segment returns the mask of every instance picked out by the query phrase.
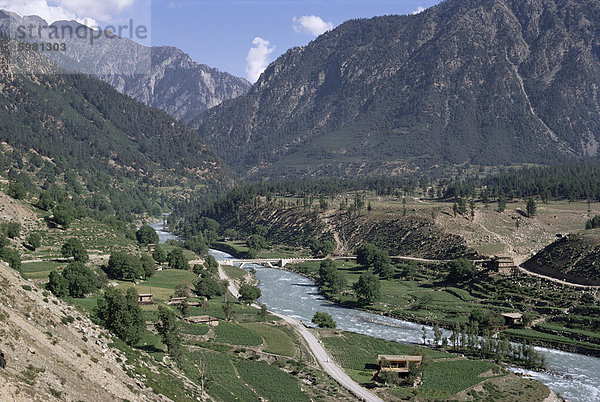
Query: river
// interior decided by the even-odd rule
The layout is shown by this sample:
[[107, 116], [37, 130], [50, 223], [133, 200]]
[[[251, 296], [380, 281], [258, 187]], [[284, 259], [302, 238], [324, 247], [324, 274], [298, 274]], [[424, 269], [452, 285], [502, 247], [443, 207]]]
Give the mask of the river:
[[[310, 279], [287, 271], [259, 266], [254, 266], [263, 296], [257, 302], [268, 305], [269, 310], [298, 319], [309, 325], [313, 315], [317, 310], [329, 313], [336, 322], [339, 329], [394, 341], [418, 343], [422, 342], [422, 325], [379, 315], [343, 307], [329, 303], [318, 293], [318, 289]], [[600, 359], [583, 355], [564, 352], [552, 349], [538, 347], [537, 350], [546, 356], [548, 370], [541, 373], [514, 368], [513, 371], [524, 373], [540, 381], [562, 396], [573, 401], [592, 402], [600, 401]], [[162, 224], [155, 224], [161, 242], [175, 237], [169, 233], [161, 231]], [[218, 260], [224, 260], [234, 258], [228, 254], [211, 249], [210, 253]], [[429, 339], [432, 337], [432, 328], [427, 326]]]

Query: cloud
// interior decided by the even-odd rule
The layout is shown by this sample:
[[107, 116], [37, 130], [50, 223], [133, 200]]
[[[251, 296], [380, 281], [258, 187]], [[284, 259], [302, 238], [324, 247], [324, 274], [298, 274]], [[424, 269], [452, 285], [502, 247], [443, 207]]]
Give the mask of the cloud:
[[135, 3], [135, 0], [58, 0], [62, 7], [77, 14], [79, 16], [84, 15], [88, 15], [94, 18], [104, 21], [110, 21], [113, 16], [121, 13], [130, 7]]
[[420, 5], [417, 9], [417, 10], [414, 11], [410, 14], [414, 15], [418, 14], [426, 10], [425, 9], [425, 8], [421, 6]]
[[325, 22], [321, 17], [313, 15], [296, 17], [292, 18], [293, 24], [293, 30], [297, 33], [311, 35], [316, 37], [334, 28], [333, 22]]
[[257, 81], [261, 74], [266, 68], [268, 66], [270, 54], [275, 50], [275, 46], [271, 46], [270, 42], [260, 37], [257, 37], [253, 39], [252, 46], [249, 51], [246, 60], [247, 63], [246, 72], [248, 80], [253, 83]]
[[14, 12], [22, 16], [35, 15], [39, 16], [50, 23], [60, 20], [75, 20], [88, 26], [98, 27], [96, 20], [110, 21], [113, 16], [118, 14], [134, 4], [135, 0], [57, 0], [52, 2], [49, 0], [0, 0], [0, 9], [2, 9]]

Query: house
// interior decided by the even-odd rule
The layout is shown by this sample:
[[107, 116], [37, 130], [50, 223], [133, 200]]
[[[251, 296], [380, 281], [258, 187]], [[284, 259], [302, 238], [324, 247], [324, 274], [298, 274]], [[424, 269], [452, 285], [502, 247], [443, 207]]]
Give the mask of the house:
[[503, 313], [501, 314], [503, 317], [505, 321], [506, 325], [511, 326], [522, 325], [523, 323], [523, 315], [520, 313], [513, 312], [515, 313]]
[[167, 302], [165, 303], [168, 305], [180, 305], [188, 298], [184, 297], [173, 297]]
[[202, 315], [200, 316], [192, 316], [184, 318], [185, 321], [189, 323], [196, 324], [205, 324], [211, 326], [217, 326], [219, 325], [219, 321], [217, 318], [206, 315]]
[[513, 270], [517, 268], [512, 257], [502, 256], [494, 256], [490, 262], [490, 268], [495, 271], [503, 275], [512, 275]]
[[151, 244], [147, 244], [147, 250], [149, 253], [153, 253], [155, 250], [157, 245], [155, 244], [149, 243]]
[[410, 373], [409, 363], [415, 363], [416, 365], [420, 365], [422, 360], [422, 356], [398, 355], [378, 355], [378, 362], [380, 371], [391, 371], [399, 373]]
[[138, 297], [138, 303], [141, 304], [154, 304], [153, 295], [154, 294], [139, 294]]

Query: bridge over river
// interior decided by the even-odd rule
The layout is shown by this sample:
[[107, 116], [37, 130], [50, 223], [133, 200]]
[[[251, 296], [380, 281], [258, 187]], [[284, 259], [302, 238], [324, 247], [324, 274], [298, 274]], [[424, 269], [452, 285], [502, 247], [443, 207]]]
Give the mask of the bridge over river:
[[[322, 261], [326, 259], [339, 260], [355, 260], [357, 256], [333, 256], [335, 257], [319, 258], [304, 258], [300, 257], [296, 258], [268, 258], [246, 259], [232, 259], [226, 260], [228, 264], [238, 264], [242, 267], [246, 264], [253, 264], [260, 265], [272, 268], [275, 267], [284, 267], [289, 264], [314, 261]], [[452, 261], [450, 260], [436, 260], [405, 256], [390, 256], [391, 259], [401, 259], [429, 263], [444, 263]], [[491, 260], [472, 260], [472, 262], [477, 263], [489, 262]]]

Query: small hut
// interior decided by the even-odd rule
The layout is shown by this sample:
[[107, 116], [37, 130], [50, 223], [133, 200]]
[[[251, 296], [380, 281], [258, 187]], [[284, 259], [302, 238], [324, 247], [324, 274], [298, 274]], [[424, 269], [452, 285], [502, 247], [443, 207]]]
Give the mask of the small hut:
[[378, 362], [380, 371], [392, 371], [401, 374], [407, 374], [410, 372], [409, 363], [415, 363], [420, 366], [422, 360], [422, 356], [398, 355], [378, 355]]
[[515, 312], [513, 313], [503, 313], [501, 314], [505, 321], [505, 324], [511, 327], [517, 326], [523, 324], [523, 315], [520, 313]]
[[517, 268], [514, 261], [512, 257], [504, 256], [495, 256], [490, 263], [490, 267], [495, 271], [502, 275], [512, 275], [513, 270]]
[[149, 293], [151, 294], [139, 294], [138, 297], [138, 304], [154, 304], [153, 295], [153, 294]]
[[185, 321], [189, 323], [196, 324], [205, 324], [211, 326], [218, 326], [220, 321], [216, 318], [208, 315], [202, 315], [200, 316], [192, 316], [184, 318]]

